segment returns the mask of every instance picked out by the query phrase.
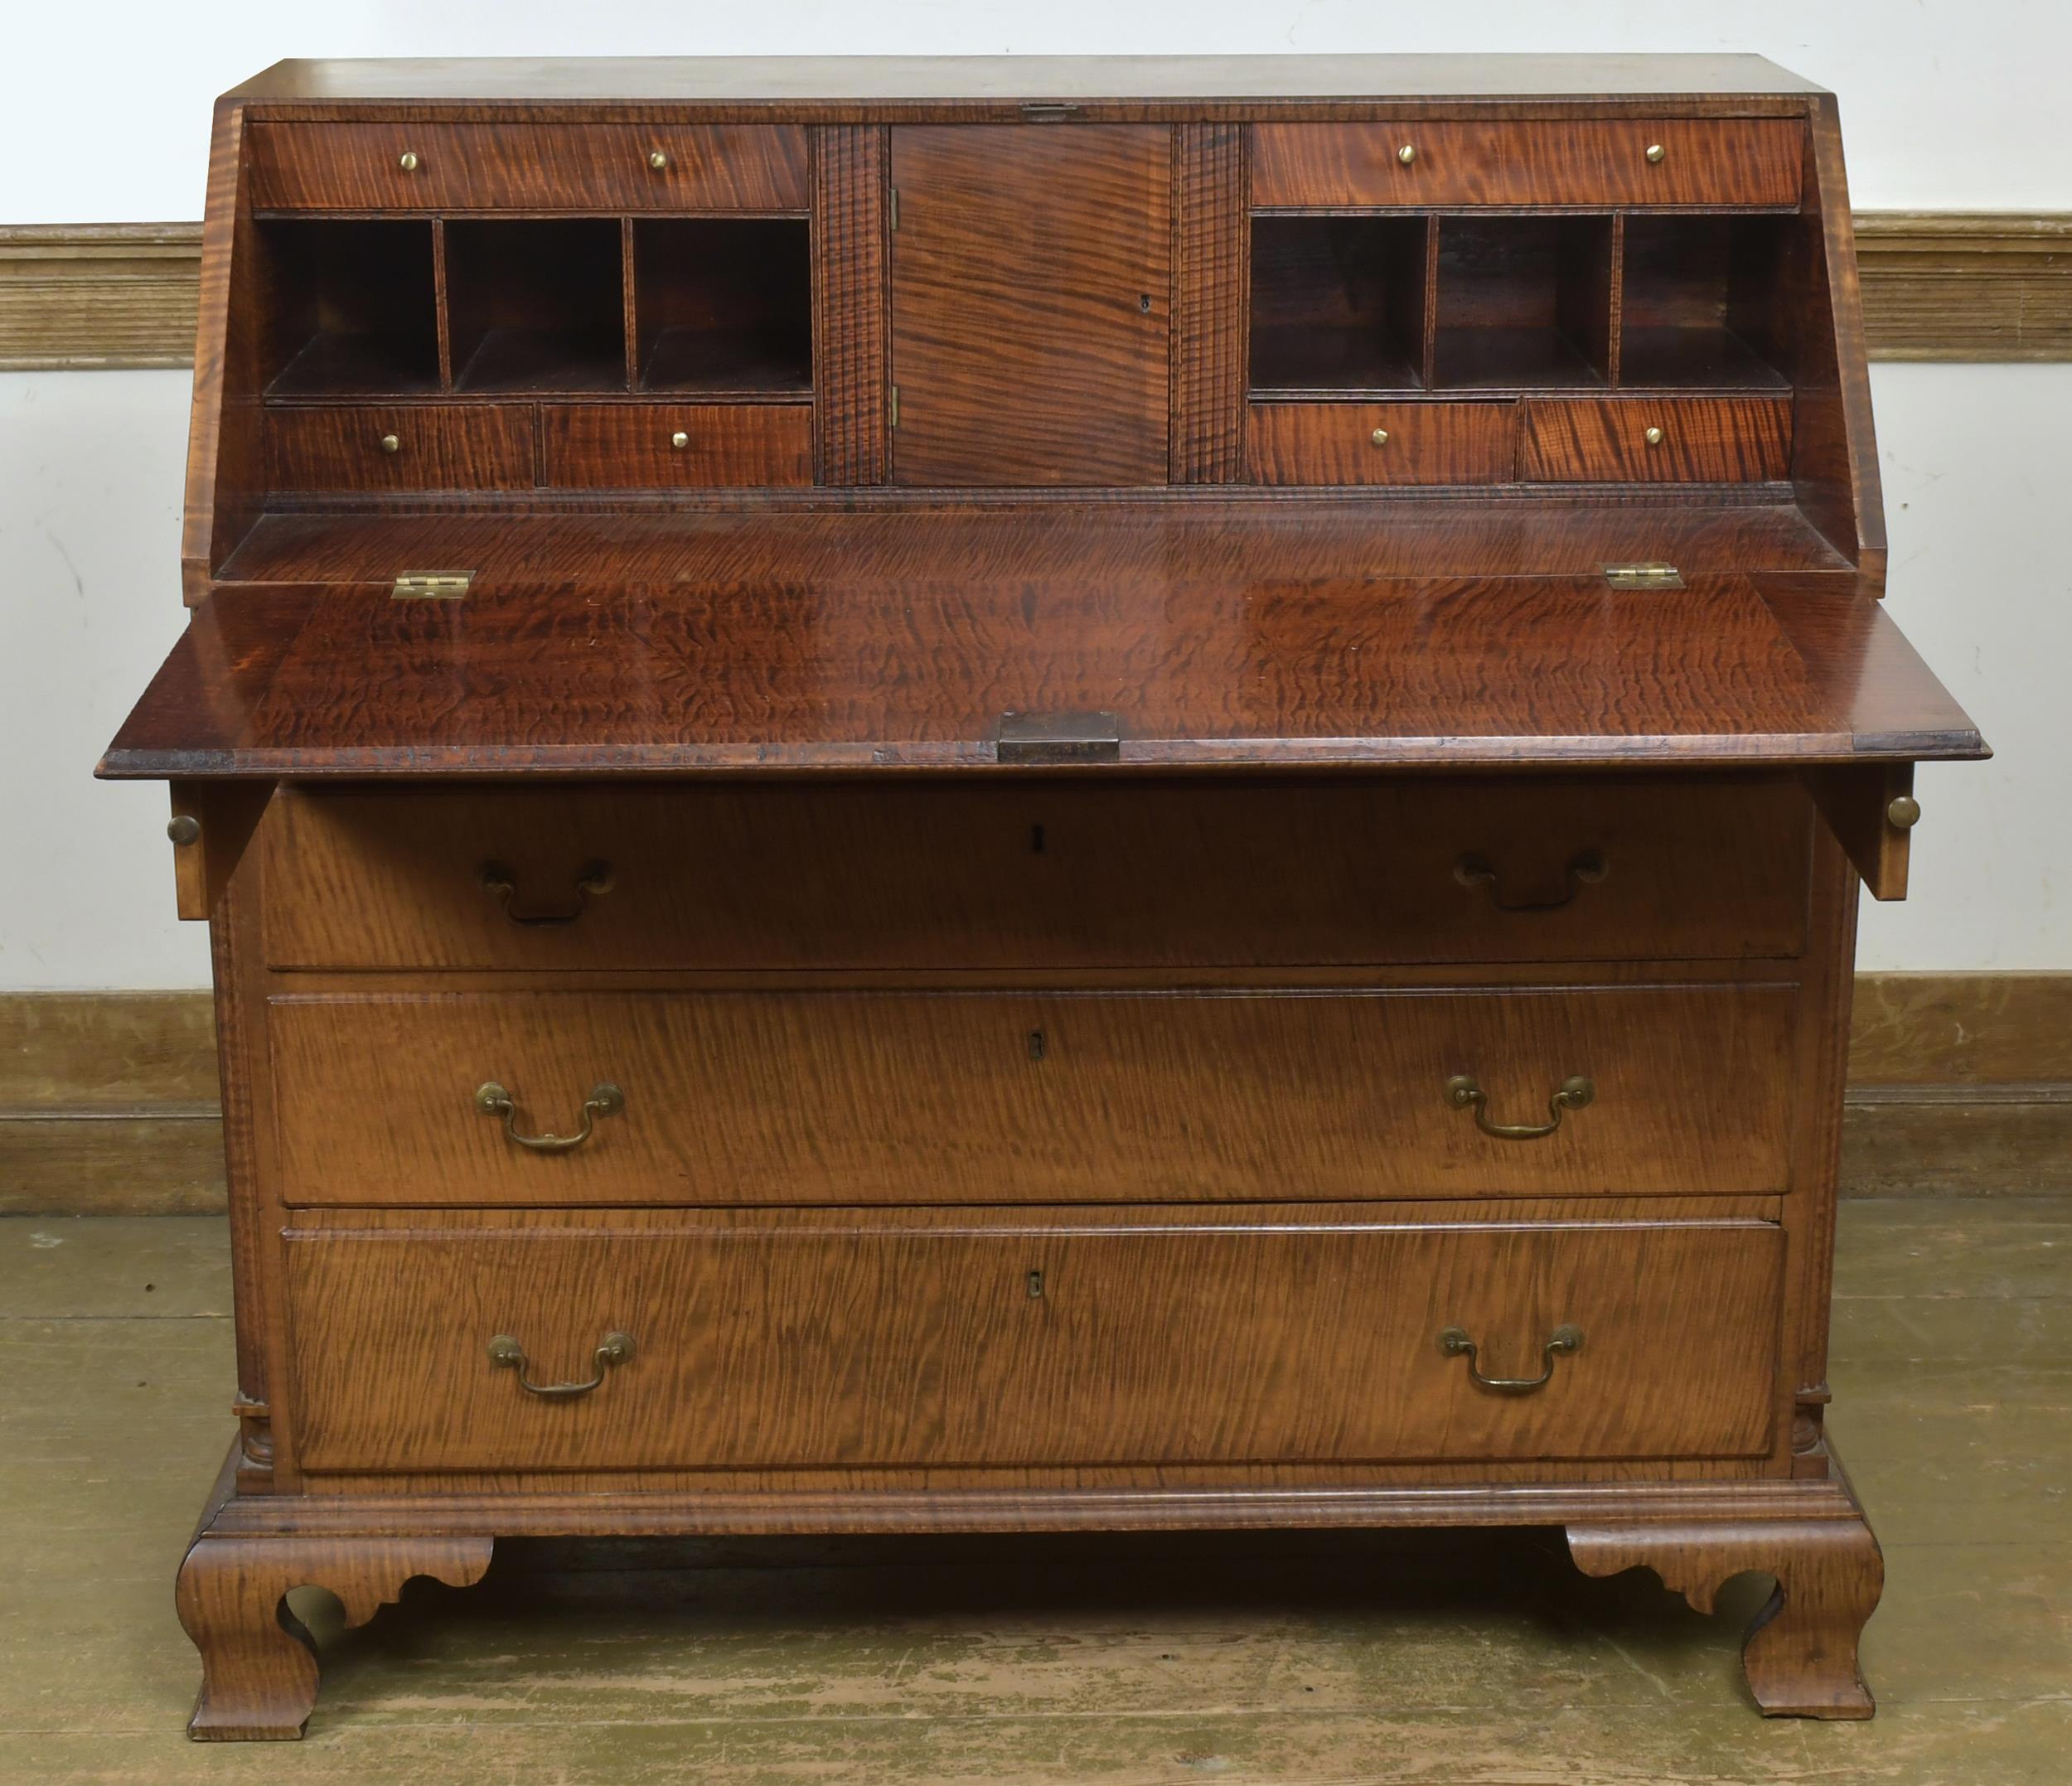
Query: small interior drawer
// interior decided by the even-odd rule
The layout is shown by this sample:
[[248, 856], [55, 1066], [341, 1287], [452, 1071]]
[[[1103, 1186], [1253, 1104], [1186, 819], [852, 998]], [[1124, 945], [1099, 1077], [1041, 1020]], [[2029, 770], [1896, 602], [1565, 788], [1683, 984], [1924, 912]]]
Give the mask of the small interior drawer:
[[424, 404], [273, 407], [265, 411], [264, 427], [269, 485], [279, 490], [395, 491], [530, 489], [535, 484], [534, 433], [530, 407], [520, 404]]
[[[1346, 1211], [1333, 1223], [1271, 1207], [1206, 1225], [1187, 1212], [870, 1212], [729, 1219], [726, 1227], [618, 1212], [536, 1218], [524, 1227], [464, 1213], [410, 1229], [322, 1223], [290, 1230], [286, 1242], [294, 1434], [301, 1465], [318, 1471], [864, 1467], [1761, 1456], [1773, 1447], [1784, 1234], [1760, 1220], [1446, 1227]], [[1470, 1370], [1489, 1378], [1545, 1381], [1530, 1390], [1478, 1386]]]
[[1513, 473], [1515, 406], [1505, 403], [1426, 402], [1411, 404], [1269, 403], [1250, 405], [1245, 443], [1249, 477], [1256, 483], [1307, 485], [1454, 485], [1507, 482]]
[[1803, 176], [1803, 128], [1794, 119], [1619, 119], [1497, 123], [1419, 120], [1348, 123], [1261, 123], [1251, 129], [1251, 204], [1261, 209], [1346, 206], [1415, 208], [1437, 206], [1797, 206]]
[[1779, 480], [1789, 476], [1793, 412], [1789, 397], [1670, 398], [1629, 396], [1603, 399], [1529, 399], [1523, 405], [1518, 473], [1522, 481], [1753, 482]]
[[1160, 991], [477, 991], [275, 995], [268, 1009], [283, 1199], [292, 1205], [971, 1203], [1445, 1196], [1775, 1195], [1788, 1188], [1798, 990], [1794, 983]]
[[781, 211], [806, 210], [810, 203], [808, 138], [803, 126], [680, 123], [644, 125], [470, 124], [399, 122], [252, 124], [245, 136], [251, 206], [256, 210], [450, 211]]
[[541, 409], [543, 479], [549, 486], [569, 488], [639, 488], [804, 486], [813, 482], [812, 409], [809, 404], [546, 404]]

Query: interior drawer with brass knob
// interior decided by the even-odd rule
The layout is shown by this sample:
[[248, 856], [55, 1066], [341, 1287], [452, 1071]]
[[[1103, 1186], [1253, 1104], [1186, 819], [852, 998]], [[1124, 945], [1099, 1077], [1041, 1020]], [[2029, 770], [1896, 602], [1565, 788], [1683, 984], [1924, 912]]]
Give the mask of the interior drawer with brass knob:
[[1513, 472], [1515, 405], [1505, 402], [1433, 401], [1387, 404], [1271, 402], [1251, 404], [1247, 419], [1246, 449], [1248, 477], [1256, 483], [1304, 485], [1466, 485], [1508, 482]]
[[424, 404], [271, 406], [264, 412], [263, 428], [270, 484], [286, 491], [414, 491], [445, 490], [528, 491], [535, 486], [532, 409], [525, 404]]
[[1518, 477], [1524, 482], [1652, 481], [1742, 482], [1777, 481], [1789, 477], [1794, 409], [1789, 396], [1653, 397], [1636, 394], [1601, 399], [1532, 399], [1524, 403], [1518, 459]]
[[410, 790], [288, 786], [275, 798], [264, 827], [266, 958], [278, 969], [700, 969], [800, 970], [1262, 967], [1413, 962], [1794, 957], [1803, 946], [1813, 808], [1789, 777], [1387, 777], [1372, 782], [1053, 782], [989, 787], [551, 787]]
[[796, 486], [813, 482], [813, 412], [810, 404], [715, 403], [712, 404], [543, 404], [541, 409], [543, 480], [549, 487]]
[[1613, 987], [1143, 992], [490, 992], [274, 996], [268, 1016], [283, 1201], [293, 1205], [961, 1203], [1445, 1196], [1779, 1193], [1788, 1188], [1798, 988], [1746, 982]]
[[1682, 119], [1495, 122], [1418, 119], [1340, 123], [1258, 123], [1251, 129], [1251, 203], [1256, 209], [1492, 205], [1644, 207], [1656, 206], [1796, 206], [1802, 188], [1804, 132], [1798, 119]]
[[1784, 1233], [1760, 1219], [1452, 1226], [1374, 1212], [1247, 1207], [1208, 1222], [1193, 1211], [843, 1212], [701, 1222], [685, 1217], [545, 1213], [518, 1227], [488, 1212], [396, 1229], [369, 1217], [303, 1219], [285, 1238], [291, 1415], [298, 1461], [307, 1472], [821, 1468], [1757, 1457], [1773, 1450]]
[[801, 211], [810, 205], [808, 133], [802, 126], [733, 124], [472, 124], [399, 119], [370, 123], [254, 123], [246, 133], [250, 200], [254, 210], [426, 211]]

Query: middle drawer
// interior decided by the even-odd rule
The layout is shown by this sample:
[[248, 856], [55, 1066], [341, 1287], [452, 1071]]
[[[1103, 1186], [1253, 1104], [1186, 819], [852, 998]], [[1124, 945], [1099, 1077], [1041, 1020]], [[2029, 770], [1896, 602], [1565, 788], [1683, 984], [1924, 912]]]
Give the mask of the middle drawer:
[[991, 1203], [1534, 1194], [1777, 1193], [1788, 1188], [1796, 986], [1745, 984], [1642, 987], [1246, 993], [507, 993], [275, 998], [269, 1018], [283, 1201], [291, 1205]]

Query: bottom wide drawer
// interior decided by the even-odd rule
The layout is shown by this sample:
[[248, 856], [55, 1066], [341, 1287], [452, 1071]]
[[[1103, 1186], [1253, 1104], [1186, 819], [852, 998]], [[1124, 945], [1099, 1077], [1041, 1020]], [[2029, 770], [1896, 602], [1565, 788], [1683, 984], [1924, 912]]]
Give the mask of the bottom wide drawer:
[[1784, 1238], [1761, 1220], [1441, 1225], [1274, 1212], [1247, 1221], [1133, 1212], [850, 1212], [740, 1221], [489, 1215], [441, 1227], [319, 1226], [287, 1235], [295, 1440], [303, 1468], [324, 1472], [1676, 1458], [1762, 1455], [1771, 1449]]

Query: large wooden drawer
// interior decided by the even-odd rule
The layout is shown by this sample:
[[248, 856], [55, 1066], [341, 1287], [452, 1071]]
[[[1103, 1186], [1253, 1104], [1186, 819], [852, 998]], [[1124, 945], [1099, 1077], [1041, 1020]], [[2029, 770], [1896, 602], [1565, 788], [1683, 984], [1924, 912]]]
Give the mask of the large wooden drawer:
[[1787, 778], [1659, 777], [1344, 782], [948, 787], [756, 787], [283, 791], [264, 825], [267, 956], [274, 966], [315, 969], [629, 968], [935, 969], [1144, 967], [1794, 956], [1803, 945], [1811, 809]]
[[809, 404], [546, 404], [541, 409], [543, 482], [550, 487], [601, 488], [803, 486], [813, 482], [812, 410]]
[[[1731, 1457], [1765, 1454], [1773, 1445], [1783, 1234], [1762, 1222], [1397, 1226], [1357, 1211], [1314, 1227], [1298, 1212], [1253, 1211], [1209, 1228], [1188, 1215], [874, 1213], [707, 1225], [554, 1217], [517, 1227], [482, 1217], [433, 1228], [306, 1227], [286, 1237], [294, 1438], [303, 1469], [336, 1472]], [[1485, 1376], [1551, 1379], [1527, 1393], [1476, 1387], [1465, 1356], [1441, 1346], [1447, 1328], [1469, 1335]], [[603, 1379], [585, 1396], [540, 1399], [521, 1387], [520, 1372], [538, 1384]], [[488, 1347], [497, 1335], [516, 1341], [525, 1363], [496, 1365]], [[622, 1362], [593, 1362], [611, 1333], [632, 1342]], [[1581, 1343], [1549, 1360], [1542, 1348], [1564, 1326]]]
[[1665, 398], [1631, 395], [1604, 399], [1530, 399], [1525, 403], [1518, 470], [1521, 481], [1754, 482], [1779, 480], [1789, 476], [1793, 404], [1789, 397]]
[[710, 212], [804, 211], [810, 202], [808, 138], [802, 126], [684, 123], [644, 125], [471, 124], [387, 121], [356, 123], [254, 123], [246, 134], [250, 202], [256, 210], [309, 209], [443, 211], [500, 210]]
[[[289, 1204], [963, 1203], [1604, 1193], [1776, 1193], [1787, 1188], [1797, 987], [1736, 984], [1663, 987], [1282, 993], [487, 993], [276, 997], [269, 1008], [282, 1198]], [[1536, 1140], [1496, 1138], [1481, 1125], [1547, 1125], [1556, 1092], [1581, 1075], [1595, 1096]], [[573, 1135], [588, 1111], [589, 1137], [569, 1151], [538, 1151], [512, 1136]], [[1454, 1092], [1463, 1075], [1481, 1088], [1480, 1111]]]
[[1804, 132], [1797, 119], [1623, 119], [1501, 123], [1416, 120], [1373, 123], [1256, 124], [1251, 130], [1251, 200], [1255, 209], [1468, 206], [1792, 206], [1800, 202]]
[[395, 491], [531, 489], [535, 482], [532, 415], [530, 405], [472, 404], [274, 408], [264, 412], [264, 431], [270, 486], [281, 490]]
[[1255, 403], [1249, 409], [1245, 440], [1248, 476], [1256, 483], [1303, 485], [1476, 484], [1506, 482], [1513, 475], [1515, 406], [1502, 403], [1432, 401], [1412, 404]]

